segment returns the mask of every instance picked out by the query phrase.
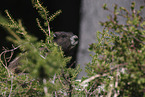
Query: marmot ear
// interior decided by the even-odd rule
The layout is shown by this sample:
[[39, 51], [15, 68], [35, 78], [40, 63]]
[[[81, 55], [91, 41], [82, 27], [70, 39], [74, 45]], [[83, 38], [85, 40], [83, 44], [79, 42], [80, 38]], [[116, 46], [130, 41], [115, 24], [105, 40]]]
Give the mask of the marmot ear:
[[61, 36], [59, 35], [64, 34], [60, 31], [58, 31], [56, 32], [53, 33], [57, 36]]
[[53, 37], [56, 38], [62, 33], [59, 32], [54, 32]]
[[58, 36], [54, 33], [53, 36], [55, 38]]

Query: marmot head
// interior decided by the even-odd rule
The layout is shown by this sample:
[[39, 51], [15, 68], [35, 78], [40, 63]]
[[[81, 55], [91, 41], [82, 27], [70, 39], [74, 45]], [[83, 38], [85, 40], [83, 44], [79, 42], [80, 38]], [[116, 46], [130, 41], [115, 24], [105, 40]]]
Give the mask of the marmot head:
[[54, 35], [54, 42], [55, 42], [60, 46], [61, 46], [63, 51], [64, 51], [65, 54], [69, 53], [78, 43], [78, 37], [71, 32], [55, 32]]

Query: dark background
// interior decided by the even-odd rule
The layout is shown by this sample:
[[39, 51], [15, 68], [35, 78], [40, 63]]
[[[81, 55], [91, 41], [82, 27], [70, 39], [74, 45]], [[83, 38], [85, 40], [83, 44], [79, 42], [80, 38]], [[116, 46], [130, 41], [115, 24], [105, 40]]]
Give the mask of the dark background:
[[[58, 9], [62, 10], [62, 13], [58, 16], [50, 23], [51, 29], [51, 31], [65, 31], [72, 32], [77, 35], [79, 35], [79, 26], [80, 8], [80, 0], [40, 0], [43, 5], [43, 6], [47, 7], [47, 8], [50, 13], [51, 14], [55, 13]], [[25, 25], [26, 30], [40, 39], [44, 39], [44, 35], [39, 29], [36, 22], [36, 18], [39, 17], [40, 17], [36, 10], [35, 9], [32, 5], [31, 0], [4, 0], [0, 2], [0, 12], [1, 14], [6, 16], [5, 12], [3, 11], [7, 9], [11, 15], [15, 20], [20, 19], [22, 20], [24, 27]], [[0, 29], [0, 53], [2, 50], [2, 46], [10, 48], [12, 44], [8, 41], [6, 40], [6, 36], [10, 34], [9, 33], [5, 31], [1, 26]], [[77, 47], [75, 51], [76, 53], [77, 51]], [[76, 55], [77, 54], [73, 55], [76, 56]]]

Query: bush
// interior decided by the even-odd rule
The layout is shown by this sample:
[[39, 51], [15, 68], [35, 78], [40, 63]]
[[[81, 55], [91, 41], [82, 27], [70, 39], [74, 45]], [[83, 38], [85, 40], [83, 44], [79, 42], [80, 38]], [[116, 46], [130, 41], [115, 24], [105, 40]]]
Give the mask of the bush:
[[[86, 70], [88, 74], [90, 80], [87, 81], [89, 85], [89, 87], [87, 87], [88, 92], [87, 90], [88, 95], [103, 95], [109, 97], [114, 96], [118, 96], [125, 97], [123, 96], [136, 97], [141, 97], [145, 96], [144, 92], [145, 78], [145, 52], [145, 23], [144, 19], [141, 15], [141, 12], [143, 8], [143, 6], [141, 6], [139, 10], [134, 9], [136, 3], [132, 2], [131, 7], [131, 12], [129, 12], [126, 8], [122, 7], [118, 7], [118, 5], [114, 5], [114, 11], [110, 10], [107, 6], [108, 5], [104, 4], [103, 8], [108, 11], [109, 11], [114, 14], [109, 16], [108, 17], [108, 21], [104, 22], [100, 22], [103, 27], [104, 27], [103, 32], [97, 32], [97, 43], [95, 43], [91, 44], [89, 50], [94, 52], [95, 54], [96, 55], [92, 55], [92, 61], [87, 65]], [[118, 18], [121, 18], [119, 17], [123, 17], [126, 22], [124, 25], [120, 23]]]

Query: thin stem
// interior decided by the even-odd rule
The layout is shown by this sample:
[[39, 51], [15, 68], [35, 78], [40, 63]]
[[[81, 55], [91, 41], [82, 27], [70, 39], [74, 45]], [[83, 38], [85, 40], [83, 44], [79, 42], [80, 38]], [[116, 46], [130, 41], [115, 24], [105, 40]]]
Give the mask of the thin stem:
[[37, 0], [38, 5], [42, 8], [44, 12], [46, 17], [45, 16], [46, 20], [46, 21], [48, 25], [47, 28], [48, 26], [49, 35], [50, 37], [50, 27], [48, 19], [47, 15], [48, 17], [47, 12], [42, 6], [39, 1], [40, 0]]
[[39, 28], [44, 32], [46, 36], [48, 36], [47, 32], [44, 30], [40, 23], [39, 19], [37, 17], [36, 20]]
[[8, 68], [6, 63], [6, 65], [5, 65], [2, 60], [2, 55], [4, 55], [5, 64], [6, 62], [5, 54], [8, 52], [12, 52], [20, 47], [22, 45], [19, 46], [14, 48], [10, 50], [6, 50], [6, 48], [0, 55], [0, 61], [2, 64], [6, 69], [9, 75], [10, 78], [10, 73]]
[[46, 79], [44, 77], [43, 81], [44, 87], [44, 92], [46, 96], [48, 94], [48, 90], [46, 86]]
[[15, 24], [15, 22], [11, 17], [8, 11], [9, 10], [5, 10], [5, 11], [7, 15], [11, 21], [11, 22]]
[[10, 92], [8, 97], [12, 97], [11, 96], [13, 85], [13, 76], [11, 72], [12, 77], [11, 75], [11, 87]]

